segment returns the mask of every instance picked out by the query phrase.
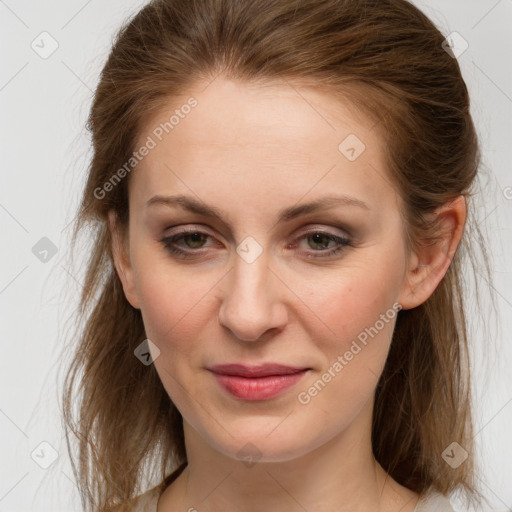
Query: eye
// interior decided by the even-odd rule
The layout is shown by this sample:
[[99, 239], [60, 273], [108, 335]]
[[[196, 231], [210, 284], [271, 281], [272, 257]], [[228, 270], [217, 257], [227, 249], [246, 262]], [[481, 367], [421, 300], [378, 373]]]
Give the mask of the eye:
[[[196, 229], [186, 229], [180, 231], [180, 232], [171, 236], [163, 238], [161, 241], [166, 249], [172, 254], [183, 257], [188, 257], [190, 250], [202, 248], [205, 240], [211, 236]], [[185, 248], [179, 247], [176, 243], [182, 240], [186, 242]], [[196, 250], [191, 252], [197, 252]]]
[[[315, 249], [312, 251], [300, 251], [308, 258], [316, 258], [329, 257], [339, 253], [347, 246], [353, 245], [348, 238], [335, 235], [331, 233], [322, 231], [317, 229], [304, 234], [300, 237], [292, 244], [292, 248], [298, 246], [297, 241], [301, 241], [305, 240], [310, 248]], [[200, 256], [198, 249], [203, 249], [207, 240], [212, 237], [207, 233], [194, 229], [182, 229], [179, 233], [163, 238], [161, 241], [165, 248], [173, 255], [183, 258], [188, 258]], [[329, 243], [334, 243], [334, 247], [328, 248]], [[177, 242], [182, 242], [186, 245], [179, 246]]]
[[343, 250], [347, 246], [352, 246], [351, 241], [345, 237], [335, 235], [331, 233], [318, 230], [313, 230], [301, 236], [298, 240], [306, 240], [307, 244], [310, 248], [321, 249], [327, 249], [328, 244], [332, 242], [334, 246], [327, 250], [314, 250], [313, 253], [309, 252], [303, 254], [308, 258], [318, 258], [334, 256]]

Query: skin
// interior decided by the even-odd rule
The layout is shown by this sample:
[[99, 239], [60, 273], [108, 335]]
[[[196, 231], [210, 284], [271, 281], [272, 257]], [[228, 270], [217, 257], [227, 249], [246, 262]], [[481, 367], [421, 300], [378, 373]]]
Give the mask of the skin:
[[[158, 512], [181, 510], [219, 511], [223, 510], [308, 512], [351, 511], [413, 512], [419, 496], [391, 479], [372, 456], [371, 425], [375, 388], [385, 363], [396, 318], [388, 322], [307, 405], [299, 402], [298, 394], [308, 390], [366, 328], [371, 326], [397, 302], [404, 309], [416, 307], [429, 297], [444, 276], [460, 241], [466, 216], [463, 196], [437, 211], [444, 234], [437, 245], [408, 253], [405, 247], [399, 197], [384, 168], [385, 144], [373, 121], [344, 102], [314, 88], [280, 83], [253, 85], [219, 76], [212, 83], [200, 82], [148, 119], [138, 141], [142, 144], [154, 129], [193, 95], [199, 103], [138, 165], [129, 178], [130, 223], [127, 238], [118, 230], [113, 213], [110, 217], [115, 264], [128, 301], [141, 311], [148, 338], [161, 350], [154, 363], [163, 385], [183, 416], [188, 467], [159, 497]], [[206, 366], [233, 362], [252, 364], [272, 362], [312, 368], [299, 382], [275, 399], [257, 402], [241, 401], [224, 392]], [[363, 201], [368, 209], [346, 204], [277, 223], [278, 210], [340, 192]], [[161, 204], [147, 207], [146, 202], [155, 195], [184, 194], [221, 210], [221, 220]], [[160, 240], [175, 233], [184, 226], [208, 235], [174, 242], [190, 254], [189, 258], [174, 257]], [[350, 134], [355, 134], [367, 147], [353, 162], [347, 159], [337, 147]], [[352, 243], [333, 256], [318, 257], [339, 245], [328, 238], [305, 236], [312, 231], [347, 237]], [[263, 250], [250, 264], [236, 251], [250, 235]], [[248, 466], [237, 454], [248, 442], [255, 446], [260, 457], [256, 464]]]

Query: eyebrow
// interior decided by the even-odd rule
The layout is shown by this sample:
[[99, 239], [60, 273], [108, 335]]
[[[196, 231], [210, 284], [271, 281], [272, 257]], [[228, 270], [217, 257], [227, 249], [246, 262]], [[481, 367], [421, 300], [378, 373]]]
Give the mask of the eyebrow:
[[[345, 195], [340, 195], [334, 196], [331, 195], [322, 197], [310, 202], [286, 208], [278, 212], [277, 218], [277, 222], [289, 221], [303, 215], [328, 209], [337, 206], [355, 206], [369, 211], [370, 209], [366, 203], [356, 198]], [[208, 205], [189, 196], [183, 195], [175, 195], [169, 196], [155, 195], [148, 200], [145, 206], [148, 207], [155, 205], [178, 206], [193, 213], [218, 219], [222, 221], [222, 211], [215, 207]]]

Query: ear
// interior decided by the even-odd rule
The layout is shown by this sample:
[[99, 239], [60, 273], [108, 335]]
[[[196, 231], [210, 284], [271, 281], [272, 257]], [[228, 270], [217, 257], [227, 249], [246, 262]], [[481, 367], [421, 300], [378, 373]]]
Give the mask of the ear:
[[134, 284], [134, 275], [126, 245], [126, 241], [119, 229], [116, 213], [112, 210], [108, 211], [109, 221], [109, 226], [112, 242], [112, 251], [115, 269], [122, 284], [125, 295], [130, 304], [136, 309], [140, 309], [139, 303]]
[[404, 309], [411, 309], [425, 302], [433, 293], [445, 275], [454, 257], [462, 237], [467, 214], [465, 197], [461, 195], [451, 201], [446, 203], [431, 215], [438, 218], [439, 230], [439, 238], [435, 243], [414, 250], [411, 255], [404, 285], [399, 301]]

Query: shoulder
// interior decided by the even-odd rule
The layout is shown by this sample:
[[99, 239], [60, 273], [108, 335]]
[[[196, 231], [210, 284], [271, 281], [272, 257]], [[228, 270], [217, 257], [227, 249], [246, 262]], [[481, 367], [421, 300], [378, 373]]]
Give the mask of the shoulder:
[[[165, 478], [163, 482], [151, 488], [142, 494], [135, 497], [130, 503], [130, 512], [157, 512], [157, 505], [162, 494], [169, 489], [171, 484], [174, 482], [187, 466], [187, 462], [184, 462], [176, 468], [172, 473]], [[128, 512], [125, 508], [118, 506], [112, 509], [108, 512]]]
[[429, 491], [422, 495], [419, 500], [414, 512], [454, 512], [454, 511], [448, 498], [441, 494], [436, 491]]

